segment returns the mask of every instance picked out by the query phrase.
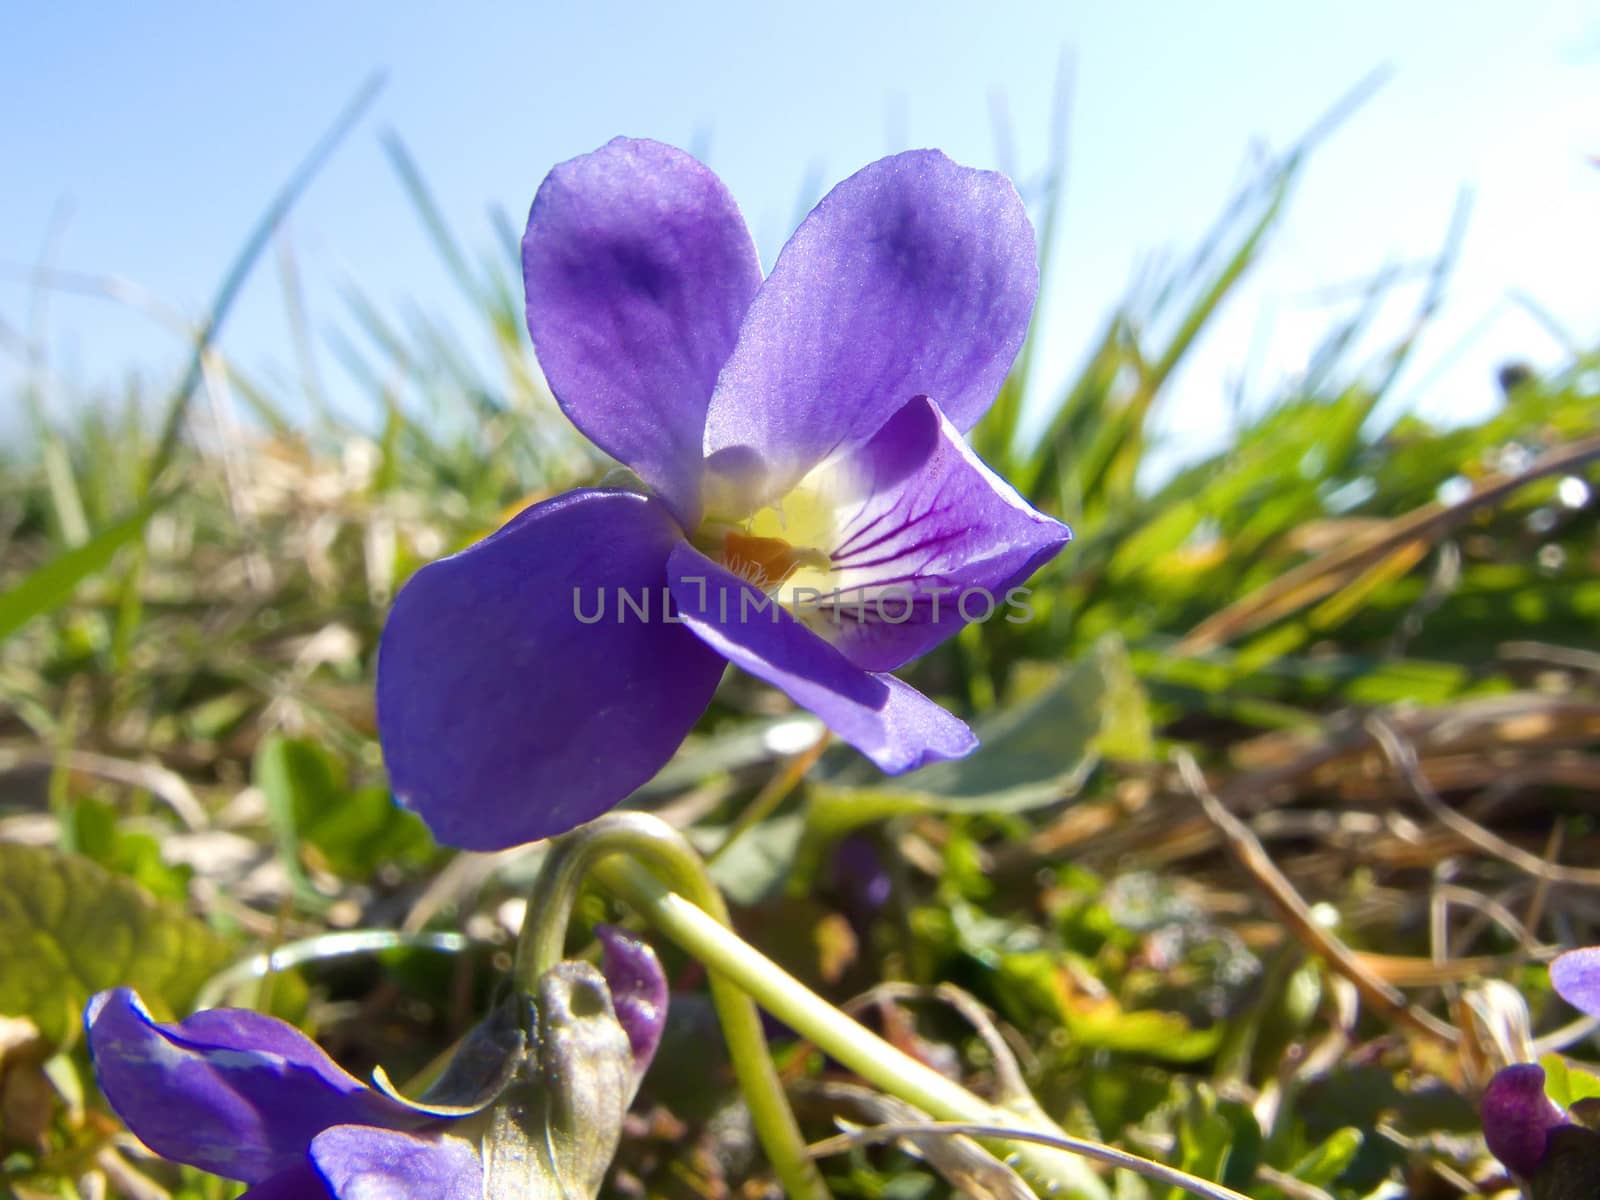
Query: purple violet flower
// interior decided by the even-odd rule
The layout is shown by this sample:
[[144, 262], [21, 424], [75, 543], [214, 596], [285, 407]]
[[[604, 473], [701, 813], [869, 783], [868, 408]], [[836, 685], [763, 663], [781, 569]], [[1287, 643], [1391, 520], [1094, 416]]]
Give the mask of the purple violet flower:
[[1486, 1143], [1491, 1153], [1510, 1170], [1525, 1178], [1532, 1177], [1544, 1158], [1549, 1137], [1553, 1130], [1568, 1123], [1564, 1113], [1545, 1093], [1545, 1073], [1542, 1067], [1529, 1063], [1518, 1063], [1500, 1069], [1492, 1078], [1482, 1097], [1480, 1108]]
[[[176, 1023], [158, 1023], [131, 989], [121, 988], [94, 995], [85, 1010], [85, 1026], [97, 1080], [107, 1100], [144, 1144], [163, 1157], [250, 1184], [245, 1200], [481, 1200], [485, 1177], [477, 1144], [451, 1132], [455, 1119], [379, 1092], [343, 1070], [317, 1045], [284, 1021], [244, 1009], [205, 1010]], [[605, 931], [602, 973], [633, 1051], [635, 1087], [656, 1050], [665, 1018], [667, 984], [650, 946], [616, 930]]]
[[566, 415], [596, 444], [633, 470], [650, 492], [586, 488], [532, 506], [475, 546], [420, 569], [398, 596], [380, 645], [377, 718], [395, 794], [446, 843], [493, 850], [565, 832], [611, 808], [659, 770], [702, 714], [728, 660], [779, 688], [890, 774], [968, 753], [977, 743], [964, 723], [888, 673], [1006, 603], [1008, 594], [1070, 539], [1066, 526], [1034, 510], [974, 455], [963, 438], [996, 396], [1025, 335], [1039, 280], [1033, 231], [1013, 186], [1001, 175], [961, 167], [934, 150], [880, 159], [840, 184], [805, 218], [764, 281], [751, 236], [726, 186], [690, 155], [652, 141], [620, 139], [553, 169], [536, 194], [522, 246], [529, 331], [551, 389]]
[[84, 1015], [100, 1090], [142, 1142], [160, 1156], [250, 1184], [248, 1200], [309, 1200], [313, 1197], [348, 1199], [395, 1176], [414, 1183], [398, 1195], [467, 1200], [482, 1195], [482, 1172], [476, 1146], [442, 1131], [448, 1124], [381, 1094], [338, 1067], [322, 1050], [287, 1023], [249, 1010], [207, 1010], [170, 1025], [156, 1022], [132, 989], [120, 988], [92, 997]]
[[[1546, 1073], [1540, 1065], [1516, 1062], [1497, 1071], [1486, 1087], [1480, 1108], [1486, 1143], [1497, 1160], [1520, 1177], [1535, 1181], [1535, 1194], [1541, 1194], [1537, 1177], [1553, 1172], [1591, 1182], [1600, 1167], [1595, 1161], [1600, 1148], [1593, 1131], [1581, 1126], [1545, 1093]], [[1556, 992], [1571, 1005], [1590, 1016], [1600, 1017], [1600, 946], [1563, 952], [1549, 966], [1549, 977]], [[1574, 1114], [1594, 1103], [1585, 1100], [1574, 1106]]]

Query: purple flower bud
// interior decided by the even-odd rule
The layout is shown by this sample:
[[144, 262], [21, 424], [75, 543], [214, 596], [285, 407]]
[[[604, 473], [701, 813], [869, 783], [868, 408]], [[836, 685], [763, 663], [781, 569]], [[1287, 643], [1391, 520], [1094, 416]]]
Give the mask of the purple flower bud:
[[627, 1035], [632, 1051], [636, 1076], [642, 1077], [656, 1053], [665, 1025], [668, 1001], [668, 985], [657, 955], [648, 944], [613, 926], [599, 924], [595, 931], [603, 950], [601, 972], [610, 991], [615, 1014]]
[[829, 864], [830, 882], [844, 912], [859, 937], [888, 904], [892, 889], [892, 883], [877, 847], [871, 839], [861, 834], [850, 834], [836, 843]]
[[1504, 1067], [1492, 1078], [1481, 1100], [1481, 1112], [1486, 1142], [1492, 1154], [1510, 1170], [1525, 1178], [1532, 1177], [1543, 1159], [1551, 1132], [1566, 1123], [1563, 1112], [1544, 1092], [1545, 1072], [1539, 1065], [1524, 1063]]
[[[558, 964], [539, 977], [533, 1011], [537, 1027], [518, 1079], [507, 1089], [493, 1109], [483, 1143], [486, 1195], [493, 1200], [532, 1197], [592, 1198], [597, 1195], [619, 1144], [626, 1115], [640, 1079], [630, 1030], [619, 1019], [608, 982], [601, 972], [587, 962], [570, 960]], [[630, 973], [648, 977], [647, 949], [620, 934], [617, 940]]]

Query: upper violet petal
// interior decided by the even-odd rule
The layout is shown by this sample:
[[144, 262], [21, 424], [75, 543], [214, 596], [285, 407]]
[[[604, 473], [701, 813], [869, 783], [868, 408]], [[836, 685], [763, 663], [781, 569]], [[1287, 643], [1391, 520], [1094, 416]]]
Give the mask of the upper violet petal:
[[603, 949], [601, 971], [611, 995], [614, 1011], [628, 1038], [632, 1051], [636, 1078], [643, 1076], [656, 1052], [665, 1026], [668, 1000], [668, 984], [659, 960], [651, 945], [613, 926], [600, 925], [595, 928]]
[[1570, 1004], [1591, 1017], [1600, 1017], [1600, 947], [1589, 947], [1569, 951], [1558, 956], [1549, 966], [1549, 976], [1554, 989]]
[[[1065, 525], [1037, 511], [975, 455], [962, 436], [925, 396], [904, 405], [858, 452], [842, 456], [824, 470], [847, 478], [836, 483], [821, 481], [819, 490], [854, 493], [843, 506], [827, 582], [842, 595], [838, 621], [821, 621], [812, 626], [857, 665], [871, 671], [890, 671], [943, 641], [969, 621], [984, 620], [1009, 606], [1007, 593], [1063, 547], [1072, 535]], [[927, 450], [913, 469], [906, 461], [924, 446]]]
[[310, 1144], [310, 1158], [336, 1200], [482, 1200], [484, 1175], [478, 1150], [469, 1142], [452, 1136], [418, 1136], [359, 1126], [337, 1126], [320, 1133]]
[[423, 1119], [371, 1089], [336, 1065], [320, 1048], [288, 1024], [262, 1014], [238, 1010], [211, 1010], [170, 1025], [156, 1022], [133, 991], [122, 988], [94, 996], [86, 1010], [85, 1023], [96, 1076], [103, 1094], [141, 1141], [163, 1157], [245, 1182], [258, 1183], [301, 1162], [313, 1136], [332, 1125], [358, 1123], [413, 1129]]
[[1532, 1176], [1543, 1157], [1550, 1131], [1563, 1123], [1563, 1113], [1547, 1096], [1544, 1089], [1545, 1072], [1536, 1064], [1520, 1063], [1503, 1068], [1492, 1078], [1481, 1100], [1481, 1114], [1486, 1142], [1492, 1154], [1507, 1167], [1525, 1177]]
[[901, 773], [940, 759], [960, 757], [974, 749], [977, 741], [964, 723], [892, 675], [870, 673], [860, 669], [767, 596], [684, 542], [673, 549], [668, 564], [672, 593], [682, 620], [713, 649], [744, 669], [781, 689], [889, 774]]
[[936, 150], [906, 152], [871, 164], [835, 187], [798, 227], [752, 304], [706, 414], [705, 449], [714, 467], [724, 459], [760, 458], [769, 484], [757, 501], [771, 501], [832, 452], [866, 439], [914, 395], [934, 395], [955, 427], [967, 431], [992, 403], [1022, 343], [1039, 283], [1033, 231], [1014, 186], [1000, 174], [961, 167]]
[[419, 813], [443, 843], [490, 851], [565, 832], [613, 807], [650, 778], [675, 750], [709, 702], [725, 664], [686, 629], [665, 620], [667, 556], [682, 534], [660, 503], [634, 493], [579, 490], [533, 506], [472, 548], [422, 567], [400, 591], [383, 633], [376, 680], [379, 732], [394, 792], [401, 803]]
[[522, 247], [527, 321], [539, 362], [562, 409], [593, 442], [630, 467], [657, 491], [687, 525], [697, 521], [704, 414], [720, 369], [731, 352], [743, 317], [763, 278], [753, 240], [731, 195], [716, 176], [687, 153], [653, 141], [618, 138], [592, 153], [559, 165], [546, 178], [534, 199]]

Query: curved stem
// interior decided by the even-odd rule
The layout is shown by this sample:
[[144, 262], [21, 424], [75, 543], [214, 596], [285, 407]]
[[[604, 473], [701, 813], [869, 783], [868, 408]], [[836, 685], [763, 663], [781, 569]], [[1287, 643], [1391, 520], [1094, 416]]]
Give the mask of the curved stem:
[[[567, 925], [579, 885], [591, 868], [605, 883], [618, 865], [666, 893], [657, 877], [633, 860], [642, 858], [665, 876], [702, 918], [738, 943], [730, 928], [726, 905], [692, 846], [667, 824], [646, 814], [620, 812], [607, 814], [554, 843], [529, 896], [528, 908], [519, 940], [514, 975], [517, 986], [526, 990], [545, 972], [562, 960]], [[693, 946], [686, 947], [710, 967], [710, 988], [738, 1082], [751, 1112], [754, 1128], [784, 1189], [793, 1200], [831, 1200], [820, 1172], [809, 1156], [768, 1050], [758, 1011], [747, 993]], [[626, 890], [611, 888], [631, 903], [635, 902]]]
[[[695, 895], [681, 895], [666, 888], [651, 873], [625, 857], [613, 854], [596, 862], [592, 871], [601, 883], [645, 915], [661, 930], [711, 969], [713, 980], [722, 979], [752, 995], [763, 1007], [846, 1066], [885, 1091], [917, 1106], [935, 1119], [991, 1126], [1023, 1127], [1059, 1139], [1062, 1132], [1040, 1116], [992, 1105], [895, 1048], [811, 991], [742, 940], [715, 917], [722, 904], [708, 912]], [[1077, 1155], [1052, 1146], [1013, 1141], [1005, 1144], [1017, 1166], [1048, 1192], [1082, 1200], [1107, 1200], [1109, 1192], [1101, 1178]], [[642, 814], [627, 814], [641, 818], [677, 837], [668, 827]]]
[[537, 980], [564, 960], [565, 942], [572, 910], [588, 867], [584, 854], [572, 852], [581, 848], [576, 840], [593, 826], [585, 826], [577, 832], [552, 843], [528, 894], [512, 971], [512, 984], [525, 995], [537, 995]]
[[989, 1126], [952, 1122], [930, 1122], [882, 1125], [851, 1130], [812, 1148], [814, 1156], [839, 1152], [852, 1146], [892, 1141], [908, 1135], [965, 1135], [982, 1138], [1019, 1140], [1063, 1149], [1138, 1173], [1149, 1179], [1185, 1190], [1206, 1200], [1251, 1200], [1247, 1196], [1227, 1187], [1155, 1161], [1091, 1140], [1017, 1129], [1011, 1125]]

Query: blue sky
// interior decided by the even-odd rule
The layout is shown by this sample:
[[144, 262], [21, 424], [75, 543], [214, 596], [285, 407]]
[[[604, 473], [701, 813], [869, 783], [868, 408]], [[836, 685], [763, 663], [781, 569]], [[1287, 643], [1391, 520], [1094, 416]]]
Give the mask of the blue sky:
[[[1463, 188], [1474, 196], [1470, 224], [1449, 302], [1401, 390], [1429, 413], [1469, 416], [1493, 404], [1493, 367], [1509, 357], [1556, 363], [1560, 344], [1514, 298], [1530, 295], [1582, 342], [1600, 337], [1600, 168], [1600, 19], [1576, 0], [1511, 5], [1453, 2], [1305, 4], [814, 3], [316, 4], [287, 0], [270, 6], [165, 3], [13, 6], [0, 52], [0, 162], [0, 321], [14, 333], [44, 328], [58, 393], [116, 384], [132, 371], [169, 382], [181, 349], [143, 316], [97, 299], [53, 293], [43, 309], [17, 270], [49, 251], [58, 267], [126, 277], [186, 313], [198, 314], [263, 206], [350, 94], [376, 68], [389, 80], [372, 113], [311, 187], [290, 222], [315, 328], [347, 322], [338, 290], [351, 280], [387, 306], [412, 302], [460, 319], [460, 304], [383, 156], [378, 135], [391, 128], [407, 142], [462, 241], [487, 248], [492, 205], [520, 218], [548, 166], [625, 132], [701, 148], [741, 201], [768, 264], [808, 199], [870, 159], [905, 146], [937, 145], [962, 161], [1035, 177], [1048, 159], [1053, 94], [1064, 52], [1074, 62], [1067, 211], [1046, 297], [1041, 375], [1047, 389], [1067, 376], [1149, 252], [1190, 247], [1241, 179], [1253, 148], [1281, 149], [1375, 65], [1390, 64], [1392, 79], [1313, 159], [1269, 259], [1177, 381], [1165, 426], [1184, 445], [1217, 436], [1225, 397], [1246, 365], [1255, 394], [1297, 370], [1339, 309], [1329, 292], [1437, 250]], [[257, 373], [292, 363], [278, 282], [270, 257], [252, 280], [221, 342], [226, 353]], [[22, 366], [9, 339], [0, 339], [0, 396], [14, 397]], [[994, 98], [1008, 112], [1009, 152], [996, 143]], [[1397, 332], [1408, 313], [1401, 295], [1386, 321]]]

